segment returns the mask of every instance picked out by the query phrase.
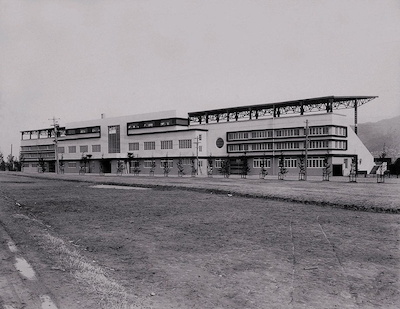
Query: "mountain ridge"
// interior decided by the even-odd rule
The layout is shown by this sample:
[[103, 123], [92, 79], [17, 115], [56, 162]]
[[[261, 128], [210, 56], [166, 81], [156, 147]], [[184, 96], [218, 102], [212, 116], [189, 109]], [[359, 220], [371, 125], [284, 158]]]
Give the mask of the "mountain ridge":
[[358, 124], [358, 135], [361, 140], [367, 148], [375, 157], [379, 157], [384, 150], [386, 152], [386, 156], [391, 158], [394, 160], [400, 156], [400, 115], [392, 118], [381, 120], [376, 122], [372, 122], [362, 123]]

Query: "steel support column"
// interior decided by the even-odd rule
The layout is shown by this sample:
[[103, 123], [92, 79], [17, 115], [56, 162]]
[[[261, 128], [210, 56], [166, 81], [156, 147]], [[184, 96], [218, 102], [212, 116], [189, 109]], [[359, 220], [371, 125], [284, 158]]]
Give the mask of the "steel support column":
[[358, 122], [358, 111], [357, 106], [358, 108], [357, 104], [358, 105], [357, 99], [355, 99], [354, 104], [354, 122], [355, 128], [354, 130], [357, 136], [358, 132], [358, 130], [357, 126]]

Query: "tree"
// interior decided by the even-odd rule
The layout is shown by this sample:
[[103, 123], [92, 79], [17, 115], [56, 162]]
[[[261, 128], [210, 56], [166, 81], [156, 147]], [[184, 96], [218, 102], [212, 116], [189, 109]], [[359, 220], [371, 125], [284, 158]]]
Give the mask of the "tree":
[[150, 166], [149, 175], [154, 176], [154, 172], [156, 167], [156, 163], [153, 157], [152, 158], [151, 164]]
[[278, 179], [283, 180], [288, 171], [287, 170], [285, 167], [285, 163], [283, 153], [282, 153], [279, 159], [279, 168]]
[[265, 179], [265, 176], [268, 175], [267, 166], [267, 159], [264, 153], [264, 155], [261, 160], [260, 165], [260, 171], [259, 175], [260, 179]]
[[24, 156], [21, 154], [20, 154], [18, 159], [14, 161], [14, 167], [15, 171], [20, 171], [22, 170], [22, 166], [24, 162]]
[[59, 170], [61, 174], [64, 174], [65, 168], [65, 164], [63, 159], [63, 155], [62, 155], [60, 160], [59, 161]]
[[211, 155], [210, 155], [207, 160], [207, 173], [208, 177], [212, 177], [213, 173], [213, 160]]
[[46, 168], [44, 160], [41, 156], [38, 160], [38, 164], [40, 169], [39, 168], [39, 172], [40, 172], [44, 173], [46, 170]]
[[100, 160], [99, 174], [102, 175], [104, 175], [106, 169], [107, 159], [104, 158], [104, 156], [103, 154]]
[[221, 164], [220, 173], [222, 173], [224, 176], [224, 178], [229, 178], [231, 172], [230, 165], [230, 161], [229, 157], [227, 158], [222, 160]]
[[197, 173], [196, 162], [195, 158], [191, 158], [191, 176], [194, 177], [195, 177]]
[[306, 168], [305, 157], [302, 153], [302, 155], [298, 157], [299, 174], [299, 180], [305, 180]]
[[10, 154], [9, 154], [7, 158], [7, 162], [6, 165], [8, 170], [10, 171], [14, 171], [15, 169], [15, 165], [14, 156]]
[[5, 171], [6, 169], [6, 163], [5, 163], [3, 154], [0, 152], [0, 171]]
[[184, 169], [182, 158], [180, 157], [178, 160], [177, 164], [178, 172], [178, 176], [182, 177], [185, 174]]
[[329, 181], [329, 177], [331, 173], [331, 165], [330, 165], [328, 160], [328, 156], [325, 156], [324, 159], [323, 176], [323, 180], [328, 181]]
[[164, 176], [167, 177], [168, 177], [169, 173], [170, 173], [170, 169], [169, 165], [168, 156], [167, 159], [164, 160], [163, 164], [163, 168]]
[[121, 175], [123, 174], [124, 166], [124, 162], [122, 160], [118, 160], [117, 163], [117, 175]]

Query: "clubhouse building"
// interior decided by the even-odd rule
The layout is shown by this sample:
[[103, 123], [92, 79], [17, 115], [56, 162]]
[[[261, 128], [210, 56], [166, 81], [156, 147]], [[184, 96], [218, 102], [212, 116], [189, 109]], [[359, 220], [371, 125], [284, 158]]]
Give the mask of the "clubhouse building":
[[[104, 117], [94, 120], [76, 122], [48, 128], [21, 131], [21, 153], [23, 157], [23, 171], [28, 172], [99, 173], [128, 173], [144, 175], [163, 174], [167, 171], [168, 175], [217, 175], [228, 162], [230, 174], [242, 174], [246, 164], [246, 174], [251, 175], [258, 175], [263, 167], [270, 175], [277, 175], [281, 167], [285, 167], [289, 174], [298, 175], [300, 168], [299, 158], [307, 158], [307, 175], [321, 175], [324, 165], [329, 164], [333, 176], [347, 176], [352, 166], [359, 172], [369, 173], [375, 165], [373, 157], [357, 136], [357, 108], [377, 97], [345, 97], [329, 96], [324, 97], [202, 111], [190, 112], [186, 115], [179, 115], [174, 111], [169, 111], [110, 118]], [[339, 112], [343, 109], [354, 109], [354, 119]]]

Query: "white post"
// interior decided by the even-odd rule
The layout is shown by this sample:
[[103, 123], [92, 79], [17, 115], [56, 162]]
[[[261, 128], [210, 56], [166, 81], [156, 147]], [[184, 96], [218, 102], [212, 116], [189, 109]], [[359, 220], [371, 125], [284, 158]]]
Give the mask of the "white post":
[[307, 174], [308, 158], [308, 130], [309, 132], [308, 124], [308, 120], [306, 120], [305, 137], [305, 170], [304, 179], [307, 180]]

